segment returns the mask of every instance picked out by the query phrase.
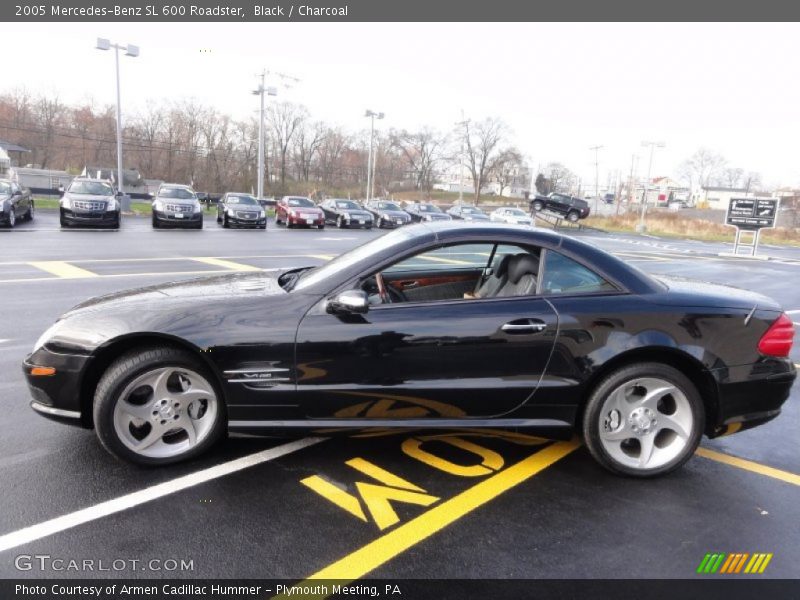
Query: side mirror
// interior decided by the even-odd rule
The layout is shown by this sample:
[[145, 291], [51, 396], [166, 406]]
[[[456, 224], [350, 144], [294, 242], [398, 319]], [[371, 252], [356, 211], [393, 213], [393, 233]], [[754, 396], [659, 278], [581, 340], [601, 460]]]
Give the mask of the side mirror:
[[363, 314], [368, 312], [369, 308], [369, 299], [367, 293], [362, 290], [346, 290], [329, 299], [326, 304], [326, 312], [333, 314]]
[[115, 193], [115, 197], [118, 198], [118, 199], [123, 197], [123, 193], [122, 191], [118, 191]]

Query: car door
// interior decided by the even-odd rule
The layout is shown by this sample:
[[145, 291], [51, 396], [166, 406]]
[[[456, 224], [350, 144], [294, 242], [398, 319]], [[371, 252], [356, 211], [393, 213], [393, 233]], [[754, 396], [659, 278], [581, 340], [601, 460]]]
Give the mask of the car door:
[[[322, 301], [304, 316], [299, 325], [296, 339], [297, 387], [302, 408], [308, 418], [370, 418], [375, 419], [485, 417], [509, 414], [522, 405], [533, 395], [546, 368], [553, 347], [558, 325], [557, 315], [548, 301], [535, 295], [470, 299], [461, 296], [434, 301], [377, 303], [365, 314], [341, 315], [327, 314]], [[462, 253], [456, 259], [430, 253], [412, 257], [430, 265], [441, 259], [443, 267], [455, 264], [464, 268], [485, 267], [493, 255], [494, 244], [487, 243], [472, 259]]]

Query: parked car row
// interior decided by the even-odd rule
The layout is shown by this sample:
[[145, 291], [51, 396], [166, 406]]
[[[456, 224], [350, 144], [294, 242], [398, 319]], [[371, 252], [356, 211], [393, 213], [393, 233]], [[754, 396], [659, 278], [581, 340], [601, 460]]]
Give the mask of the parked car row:
[[[491, 221], [511, 224], [532, 225], [532, 219], [524, 210], [512, 207], [500, 207], [489, 215], [473, 205], [457, 204], [445, 212], [433, 203], [407, 201], [400, 203], [388, 200], [377, 199], [361, 204], [353, 200], [336, 198], [327, 199], [318, 204], [305, 196], [285, 196], [274, 203], [276, 225], [284, 225], [288, 228], [303, 227], [323, 229], [328, 224], [339, 228], [388, 229], [400, 227], [411, 223], [456, 220], [478, 222]], [[77, 225], [119, 228], [122, 219], [121, 194], [110, 181], [77, 176], [64, 191], [60, 201], [60, 223], [62, 228]], [[202, 204], [199, 195], [187, 184], [162, 183], [152, 199], [152, 227], [156, 229], [171, 227], [202, 229], [204, 221]], [[267, 228], [266, 206], [252, 194], [236, 192], [225, 192], [216, 203], [216, 222], [224, 228]], [[18, 220], [29, 220], [33, 218], [34, 205], [29, 190], [21, 188], [14, 182], [0, 179], [0, 222], [12, 228]]]

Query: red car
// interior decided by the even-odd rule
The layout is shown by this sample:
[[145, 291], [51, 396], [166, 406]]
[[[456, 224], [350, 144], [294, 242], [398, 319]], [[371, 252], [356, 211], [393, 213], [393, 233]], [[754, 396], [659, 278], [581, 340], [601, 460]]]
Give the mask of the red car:
[[292, 196], [287, 196], [282, 198], [277, 204], [276, 209], [276, 225], [286, 224], [288, 228], [296, 226], [315, 227], [323, 229], [325, 225], [325, 217], [323, 211], [312, 201], [308, 197]]

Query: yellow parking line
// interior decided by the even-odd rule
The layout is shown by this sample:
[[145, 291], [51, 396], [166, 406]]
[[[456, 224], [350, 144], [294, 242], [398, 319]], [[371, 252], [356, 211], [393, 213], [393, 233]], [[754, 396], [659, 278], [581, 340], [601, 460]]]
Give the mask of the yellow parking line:
[[304, 255], [307, 257], [311, 258], [315, 258], [328, 261], [334, 258], [334, 256], [332, 255], [318, 254], [320, 255]]
[[38, 261], [28, 263], [32, 266], [61, 278], [70, 279], [98, 277], [98, 274], [76, 266], [67, 262], [59, 261]]
[[213, 257], [199, 257], [189, 259], [191, 260], [213, 266], [222, 267], [234, 271], [260, 271], [261, 269], [253, 266]]
[[712, 460], [749, 471], [776, 479], [795, 485], [800, 486], [800, 475], [781, 470], [748, 460], [722, 453], [706, 448], [701, 447], [696, 450], [696, 455]]
[[386, 562], [503, 493], [532, 477], [580, 447], [579, 441], [573, 440], [568, 442], [557, 442], [484, 480], [454, 497], [440, 504], [310, 576], [301, 586], [309, 584], [310, 580], [330, 579], [351, 581], [362, 577]]

